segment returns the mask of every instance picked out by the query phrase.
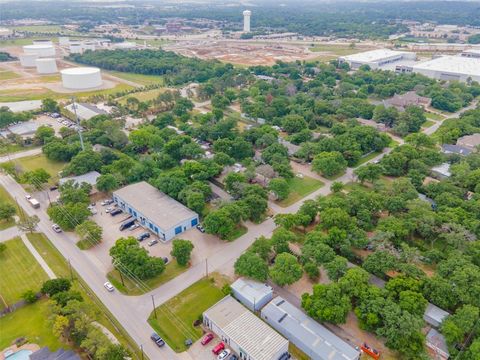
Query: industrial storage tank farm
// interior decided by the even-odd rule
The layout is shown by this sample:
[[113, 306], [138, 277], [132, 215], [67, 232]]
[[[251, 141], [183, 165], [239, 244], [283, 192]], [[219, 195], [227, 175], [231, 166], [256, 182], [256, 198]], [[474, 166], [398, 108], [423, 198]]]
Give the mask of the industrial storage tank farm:
[[95, 88], [102, 86], [103, 83], [100, 69], [93, 67], [79, 67], [75, 68], [70, 68], [61, 70], [61, 72], [63, 87], [70, 89], [79, 90]]

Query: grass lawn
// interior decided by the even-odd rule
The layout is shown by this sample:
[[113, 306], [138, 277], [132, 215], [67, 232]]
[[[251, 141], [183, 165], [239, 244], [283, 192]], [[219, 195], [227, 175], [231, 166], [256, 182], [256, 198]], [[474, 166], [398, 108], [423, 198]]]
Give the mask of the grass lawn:
[[28, 290], [39, 291], [42, 283], [48, 279], [47, 275], [24, 244], [20, 238], [15, 238], [4, 243], [7, 247], [5, 251], [0, 255], [0, 269], [2, 269], [2, 274], [0, 277], [0, 293], [7, 304], [12, 304], [20, 300], [23, 293]]
[[45, 169], [51, 176], [50, 183], [54, 183], [59, 179], [58, 173], [65, 167], [66, 163], [53, 161], [49, 159], [43, 154], [38, 154], [40, 155], [36, 155], [28, 157], [20, 158], [15, 161], [21, 165], [23, 171], [31, 171], [36, 169], [41, 168]]
[[319, 180], [306, 176], [300, 178], [295, 176], [294, 178], [287, 180], [290, 188], [290, 192], [288, 197], [283, 200], [277, 203], [282, 207], [286, 207], [298, 201], [307, 195], [322, 187], [325, 184]]
[[137, 83], [141, 85], [161, 84], [165, 83], [162, 76], [154, 75], [148, 75], [140, 74], [125, 72], [113, 71], [109, 71], [110, 74], [119, 78]]
[[240, 237], [248, 232], [248, 230], [245, 226], [239, 225], [241, 226], [237, 226], [236, 229], [224, 240], [231, 241], [232, 241]]
[[356, 166], [357, 167], [365, 163], [379, 155], [382, 154], [382, 151], [377, 151], [379, 152], [373, 152], [366, 155], [362, 157], [361, 157]]
[[61, 343], [60, 341], [53, 333], [51, 324], [46, 320], [48, 313], [47, 300], [43, 299], [35, 303], [19, 309], [0, 318], [0, 349], [3, 349], [11, 345], [14, 340], [21, 337], [25, 337], [29, 342], [37, 344], [41, 346], [48, 346], [51, 351], [55, 351], [61, 348], [69, 348], [66, 344]]
[[149, 323], [174, 351], [179, 352], [185, 351], [187, 348], [184, 343], [186, 339], [192, 339], [194, 342], [202, 336], [202, 331], [200, 327], [194, 327], [193, 324], [197, 319], [201, 318], [202, 313], [213, 305], [225, 296], [221, 290], [221, 286], [216, 286], [212, 279], [204, 279], [199, 281], [172, 298], [156, 309], [157, 319], [152, 312], [148, 320]]
[[[178, 264], [174, 258], [167, 265], [163, 273], [156, 277], [148, 280], [144, 281], [149, 287], [153, 289], [171, 280], [182, 273], [188, 269], [188, 267], [183, 267]], [[135, 283], [131, 279], [126, 276], [123, 276], [125, 286], [122, 284], [120, 275], [117, 270], [111, 270], [107, 275], [107, 277], [111, 282], [118, 290], [124, 294], [129, 295], [140, 295], [146, 292], [142, 289], [137, 287]]]
[[[17, 204], [14, 200], [5, 189], [1, 186], [0, 187], [0, 203], [5, 202], [9, 203], [13, 205], [17, 208]], [[1, 220], [0, 223], [0, 230], [3, 230], [10, 227], [14, 225], [15, 223], [13, 219], [6, 221]]]
[[133, 93], [119, 98], [118, 101], [123, 104], [126, 104], [128, 98], [131, 97], [137, 98], [140, 101], [147, 101], [152, 100], [158, 97], [161, 93], [165, 92], [166, 88], [163, 88], [159, 89], [155, 89], [142, 92]]
[[434, 125], [437, 122], [430, 120], [425, 121], [422, 125], [422, 128], [428, 128]]
[[21, 76], [12, 71], [6, 70], [0, 70], [0, 80], [7, 80], [14, 79], [19, 77]]
[[425, 113], [425, 114], [428, 119], [437, 120], [437, 121], [445, 119], [443, 118], [445, 117], [439, 114], [433, 113], [427, 113], [429, 112]]
[[[80, 292], [86, 302], [92, 305], [97, 315], [96, 320], [110, 330], [119, 341], [133, 352], [133, 359], [141, 359], [139, 350], [137, 346], [117, 321], [103, 304], [77, 274], [73, 270], [73, 275], [75, 279], [72, 288]], [[38, 233], [27, 234], [27, 236], [35, 248], [58, 277], [70, 278], [70, 272], [68, 264], [65, 259], [44, 234]]]

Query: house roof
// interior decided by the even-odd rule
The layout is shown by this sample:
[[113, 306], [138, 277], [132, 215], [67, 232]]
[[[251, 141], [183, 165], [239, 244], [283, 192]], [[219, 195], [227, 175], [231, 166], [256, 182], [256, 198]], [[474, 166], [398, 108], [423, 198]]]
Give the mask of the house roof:
[[85, 174], [80, 175], [78, 176], [66, 177], [59, 179], [59, 183], [62, 184], [70, 180], [72, 180], [77, 184], [87, 183], [95, 187], [97, 179], [101, 174], [96, 171], [92, 171]]
[[273, 293], [273, 288], [265, 284], [255, 281], [247, 279], [240, 278], [230, 285], [232, 290], [240, 294], [249, 301], [253, 304], [256, 302]]
[[270, 360], [283, 349], [288, 347], [288, 341], [237, 301], [232, 296], [227, 296], [205, 311], [204, 315], [222, 329], [226, 336], [236, 343], [253, 360]]
[[81, 358], [71, 350], [66, 350], [60, 349], [55, 352], [51, 352], [48, 347], [44, 347], [39, 350], [30, 355], [29, 354], [29, 359], [32, 360], [81, 360]]
[[408, 55], [411, 55], [411, 52], [397, 51], [386, 49], [378, 49], [359, 53], [340, 57], [346, 61], [367, 63], [372, 62], [376, 62], [393, 57]]
[[448, 312], [430, 303], [429, 303], [426, 309], [423, 317], [425, 321], [429, 324], [433, 326], [438, 327], [447, 316], [450, 315]]
[[450, 168], [450, 164], [448, 163], [443, 163], [437, 166], [433, 167], [432, 166], [432, 171], [438, 174], [442, 175], [446, 177], [450, 177], [451, 175]]
[[39, 123], [32, 121], [25, 121], [27, 122], [22, 122], [15, 125], [12, 125], [8, 127], [8, 129], [11, 133], [22, 136], [27, 135], [34, 134], [39, 127], [40, 127]]
[[430, 98], [424, 97], [417, 95], [415, 91], [410, 91], [402, 95], [396, 94], [391, 98], [384, 101], [384, 104], [387, 106], [406, 107], [411, 105], [426, 104], [430, 103]]
[[142, 182], [132, 184], [115, 191], [113, 194], [120, 198], [140, 213], [165, 231], [187, 220], [198, 216], [196, 213], [177, 201], [146, 182]]
[[475, 133], [475, 134], [463, 136], [457, 140], [457, 145], [464, 146], [468, 147], [473, 149], [474, 148], [479, 145], [480, 145], [480, 133]]
[[453, 153], [461, 155], [469, 155], [471, 152], [472, 154], [472, 149], [462, 146], [458, 145], [444, 144], [441, 147], [443, 152], [446, 153]]
[[75, 103], [75, 108], [73, 103], [66, 106], [65, 107], [66, 109], [72, 113], [75, 113], [75, 109], [79, 119], [84, 120], [88, 120], [93, 117], [98, 115], [102, 115], [109, 114], [104, 110], [100, 109], [94, 105], [93, 104], [85, 103]]
[[305, 314], [299, 309], [280, 297], [276, 297], [261, 310], [261, 316], [270, 322], [275, 322], [274, 327], [283, 328], [286, 333], [292, 334], [292, 338], [288, 339], [295, 344], [294, 337], [309, 349], [309, 353], [312, 358], [326, 360], [349, 360], [358, 359], [360, 354], [358, 350], [355, 349], [314, 320]]
[[436, 348], [442, 352], [448, 357], [449, 355], [448, 347], [445, 339], [443, 335], [435, 329], [433, 328], [427, 333], [426, 338], [427, 346]]

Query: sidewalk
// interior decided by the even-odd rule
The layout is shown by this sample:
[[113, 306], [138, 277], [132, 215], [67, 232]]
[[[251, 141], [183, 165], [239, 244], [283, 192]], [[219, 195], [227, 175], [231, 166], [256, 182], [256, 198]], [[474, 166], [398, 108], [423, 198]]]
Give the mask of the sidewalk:
[[48, 265], [30, 242], [25, 234], [21, 233], [23, 234], [20, 235], [23, 242], [30, 252], [46, 273], [50, 279], [55, 279], [56, 277], [55, 273], [52, 271]]

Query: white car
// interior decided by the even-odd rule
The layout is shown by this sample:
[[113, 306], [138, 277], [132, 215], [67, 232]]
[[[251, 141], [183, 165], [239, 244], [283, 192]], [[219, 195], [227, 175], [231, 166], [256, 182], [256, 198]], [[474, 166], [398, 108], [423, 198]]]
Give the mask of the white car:
[[106, 282], [105, 284], [104, 282], [104, 286], [109, 292], [113, 292], [115, 288], [113, 286], [110, 282]]
[[114, 210], [114, 207], [109, 207], [104, 211], [107, 213], [109, 213]]
[[53, 223], [52, 228], [56, 233], [58, 233], [62, 232], [62, 230], [58, 224], [54, 224]]
[[33, 197], [29, 194], [26, 194], [25, 197], [28, 201], [29, 200]]
[[228, 349], [223, 350], [218, 356], [217, 358], [218, 360], [222, 360], [226, 359], [230, 354], [232, 352]]
[[137, 223], [134, 224], [127, 229], [131, 231], [132, 231], [140, 227], [141, 226]]

